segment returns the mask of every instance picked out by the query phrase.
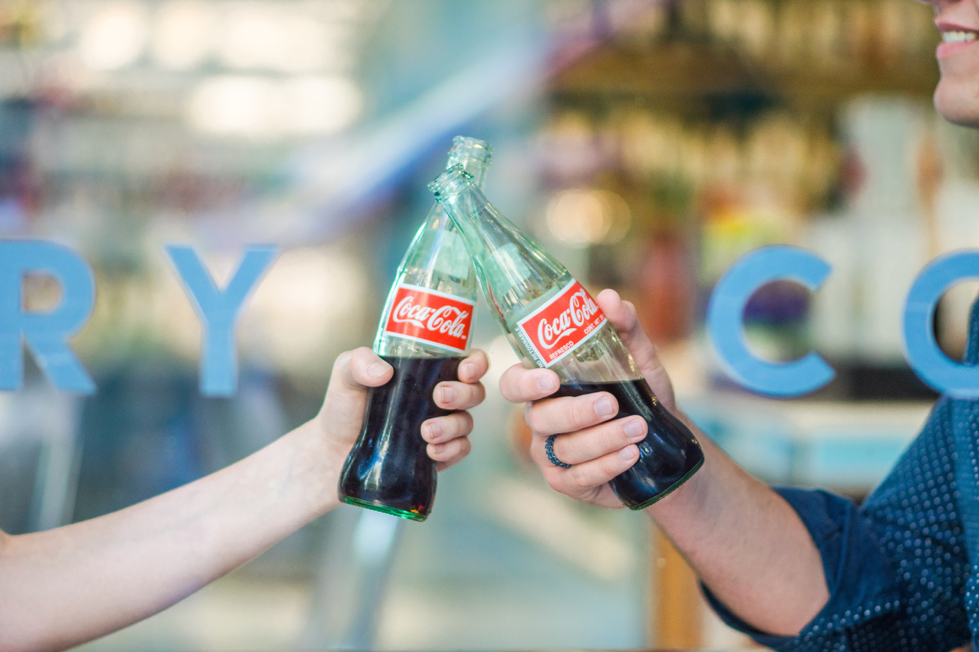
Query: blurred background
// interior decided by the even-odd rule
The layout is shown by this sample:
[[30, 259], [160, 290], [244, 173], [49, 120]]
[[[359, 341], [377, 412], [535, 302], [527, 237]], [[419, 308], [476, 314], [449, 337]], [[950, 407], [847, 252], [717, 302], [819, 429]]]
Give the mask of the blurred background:
[[[636, 304], [673, 377], [682, 407], [745, 467], [769, 482], [829, 488], [860, 499], [877, 483], [921, 425], [934, 398], [902, 361], [901, 316], [909, 284], [927, 261], [950, 249], [979, 246], [979, 139], [938, 119], [929, 101], [938, 77], [930, 7], [905, 0], [122, 0], [0, 0], [0, 237], [53, 239], [81, 251], [97, 273], [95, 315], [72, 344], [99, 387], [91, 398], [59, 394], [30, 362], [24, 390], [0, 395], [0, 528], [13, 533], [49, 528], [116, 510], [207, 474], [249, 454], [315, 414], [338, 352], [371, 343], [384, 298], [405, 248], [432, 201], [425, 184], [439, 173], [454, 134], [482, 137], [496, 148], [485, 192], [503, 212], [534, 235], [594, 292], [613, 286]], [[136, 650], [674, 648], [751, 646], [709, 614], [683, 561], [640, 514], [594, 510], [550, 492], [528, 460], [521, 411], [500, 398], [496, 381], [515, 358], [485, 309], [478, 312], [473, 343], [491, 354], [487, 401], [475, 411], [474, 453], [442, 476], [434, 514], [422, 525], [343, 507], [312, 524], [251, 563], [158, 616], [81, 648], [90, 652]], [[739, 255], [773, 242], [804, 246], [832, 262], [833, 274], [815, 297], [793, 283], [773, 283], [756, 294], [745, 313], [751, 346], [766, 359], [792, 360], [814, 347], [836, 368], [837, 380], [810, 397], [779, 401], [747, 394], [724, 377], [702, 331], [706, 303], [714, 282]], [[249, 243], [277, 243], [281, 254], [248, 303], [239, 327], [240, 387], [233, 399], [206, 399], [197, 392], [200, 324], [163, 252], [164, 243], [192, 244], [223, 280]], [[975, 284], [961, 283], [944, 297], [935, 323], [944, 351], [960, 360]], [[59, 289], [49, 278], [25, 278], [27, 308], [43, 309], [56, 303]]]

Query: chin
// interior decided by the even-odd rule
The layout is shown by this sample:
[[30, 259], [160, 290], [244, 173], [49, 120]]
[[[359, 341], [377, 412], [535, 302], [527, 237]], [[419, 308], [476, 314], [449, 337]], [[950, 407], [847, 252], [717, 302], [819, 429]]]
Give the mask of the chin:
[[943, 78], [939, 83], [933, 97], [935, 107], [938, 113], [949, 122], [968, 127], [979, 128], [979, 88], [971, 88], [973, 84], [953, 83]]

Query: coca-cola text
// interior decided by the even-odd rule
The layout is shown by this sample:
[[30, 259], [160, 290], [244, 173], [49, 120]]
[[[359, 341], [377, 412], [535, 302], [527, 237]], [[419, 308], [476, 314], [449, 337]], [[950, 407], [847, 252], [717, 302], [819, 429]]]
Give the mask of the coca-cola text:
[[577, 280], [569, 284], [550, 301], [517, 324], [519, 335], [529, 345], [529, 349], [548, 368], [583, 343], [605, 323], [606, 318], [593, 299]]
[[385, 327], [385, 333], [399, 337], [421, 341], [458, 352], [464, 352], [467, 346], [471, 325], [474, 303], [451, 295], [406, 284], [402, 284], [398, 287], [389, 318]]

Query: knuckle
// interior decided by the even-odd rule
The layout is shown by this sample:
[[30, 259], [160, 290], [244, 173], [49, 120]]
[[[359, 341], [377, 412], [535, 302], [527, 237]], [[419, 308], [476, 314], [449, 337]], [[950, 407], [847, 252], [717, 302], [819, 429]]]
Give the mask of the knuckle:
[[577, 397], [571, 400], [569, 413], [570, 425], [575, 431], [592, 425], [594, 414], [594, 410], [592, 400], [586, 397]]
[[603, 457], [601, 463], [601, 467], [605, 475], [606, 475], [610, 478], [618, 474], [621, 470], [621, 466], [622, 462], [618, 456], [619, 455], [610, 454]]
[[569, 468], [567, 474], [575, 487], [579, 489], [586, 489], [590, 486], [588, 478], [586, 473], [580, 465], [576, 465]]
[[447, 449], [447, 455], [450, 459], [460, 455], [464, 448], [464, 439], [456, 438], [447, 443], [446, 447]]
[[471, 394], [471, 400], [472, 406], [478, 405], [485, 399], [486, 393], [485, 387], [483, 386], [481, 382], [477, 382], [469, 386]]
[[443, 461], [454, 458], [458, 453], [460, 449], [459, 440], [452, 440], [441, 445], [440, 452], [440, 459]]
[[352, 356], [357, 362], [362, 364], [368, 362], [371, 359], [377, 356], [369, 347], [363, 346], [352, 351]]
[[569, 493], [568, 489], [565, 485], [565, 480], [564, 475], [560, 473], [560, 469], [554, 467], [543, 469], [543, 475], [545, 480], [550, 487], [558, 492], [566, 494]]
[[478, 371], [481, 372], [477, 375], [481, 376], [490, 368], [490, 361], [487, 355], [484, 351], [477, 349], [472, 354], [471, 359], [476, 363]]
[[537, 406], [533, 406], [529, 404], [525, 414], [525, 421], [532, 431], [536, 433], [543, 433], [546, 425], [546, 417], [541, 415], [541, 409]]
[[335, 373], [340, 370], [348, 364], [353, 354], [353, 351], [345, 351], [338, 356], [335, 360], [332, 368]]
[[448, 415], [445, 417], [445, 428], [444, 428], [446, 435], [450, 440], [459, 437], [464, 430], [465, 425], [464, 421], [460, 418], [459, 413]]
[[573, 430], [578, 430], [582, 427], [584, 419], [583, 411], [581, 403], [575, 400], [571, 400], [569, 404], [570, 406], [568, 413], [569, 424]]
[[467, 436], [472, 429], [472, 421], [465, 412], [460, 412], [450, 415], [452, 418], [451, 426], [447, 430], [450, 439], [456, 439]]
[[620, 438], [621, 427], [617, 425], [614, 426], [610, 424], [600, 428], [598, 437], [603, 453], [614, 450], [621, 445]]

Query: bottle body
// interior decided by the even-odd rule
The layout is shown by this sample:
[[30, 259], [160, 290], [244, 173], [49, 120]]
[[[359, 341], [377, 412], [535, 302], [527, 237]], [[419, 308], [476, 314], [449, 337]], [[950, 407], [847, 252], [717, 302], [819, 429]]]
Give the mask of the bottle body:
[[556, 395], [574, 396], [597, 391], [610, 391], [619, 403], [619, 416], [638, 414], [648, 423], [647, 437], [639, 444], [640, 457], [633, 467], [611, 481], [611, 487], [626, 506], [639, 510], [657, 501], [685, 482], [703, 463], [703, 453], [693, 433], [659, 403], [615, 331], [590, 295], [560, 263], [500, 214], [468, 180], [463, 170], [456, 168], [445, 173], [429, 186], [450, 217], [457, 223], [470, 249], [482, 291], [515, 352], [527, 368], [546, 367], [556, 372], [562, 384]]
[[436, 463], [427, 455], [426, 444], [420, 433], [422, 423], [430, 418], [446, 415], [450, 412], [437, 407], [432, 399], [433, 390], [439, 382], [455, 379], [461, 357], [408, 357], [380, 356], [394, 368], [393, 379], [369, 392], [361, 435], [348, 456], [341, 475], [339, 493], [343, 502], [422, 522], [430, 513], [434, 502], [437, 483]]
[[[339, 497], [343, 502], [421, 522], [431, 513], [437, 485], [436, 463], [428, 456], [420, 428], [425, 420], [450, 413], [434, 405], [433, 390], [439, 382], [456, 379], [458, 366], [467, 352], [478, 284], [462, 236], [441, 207], [435, 203], [413, 239], [401, 263], [382, 312], [373, 350], [394, 368], [394, 375], [385, 385], [369, 390], [362, 430], [343, 466], [338, 486]], [[461, 163], [481, 178], [489, 162], [489, 146], [478, 140], [457, 138], [449, 159], [450, 165]]]
[[680, 486], [701, 467], [704, 458], [699, 443], [687, 427], [661, 405], [644, 378], [634, 380], [600, 383], [562, 383], [555, 396], [575, 396], [602, 391], [610, 393], [616, 398], [619, 408], [615, 418], [637, 415], [646, 421], [648, 430], [645, 438], [637, 444], [640, 458], [632, 467], [610, 481], [610, 486], [623, 504], [632, 509], [642, 509], [656, 502]]

